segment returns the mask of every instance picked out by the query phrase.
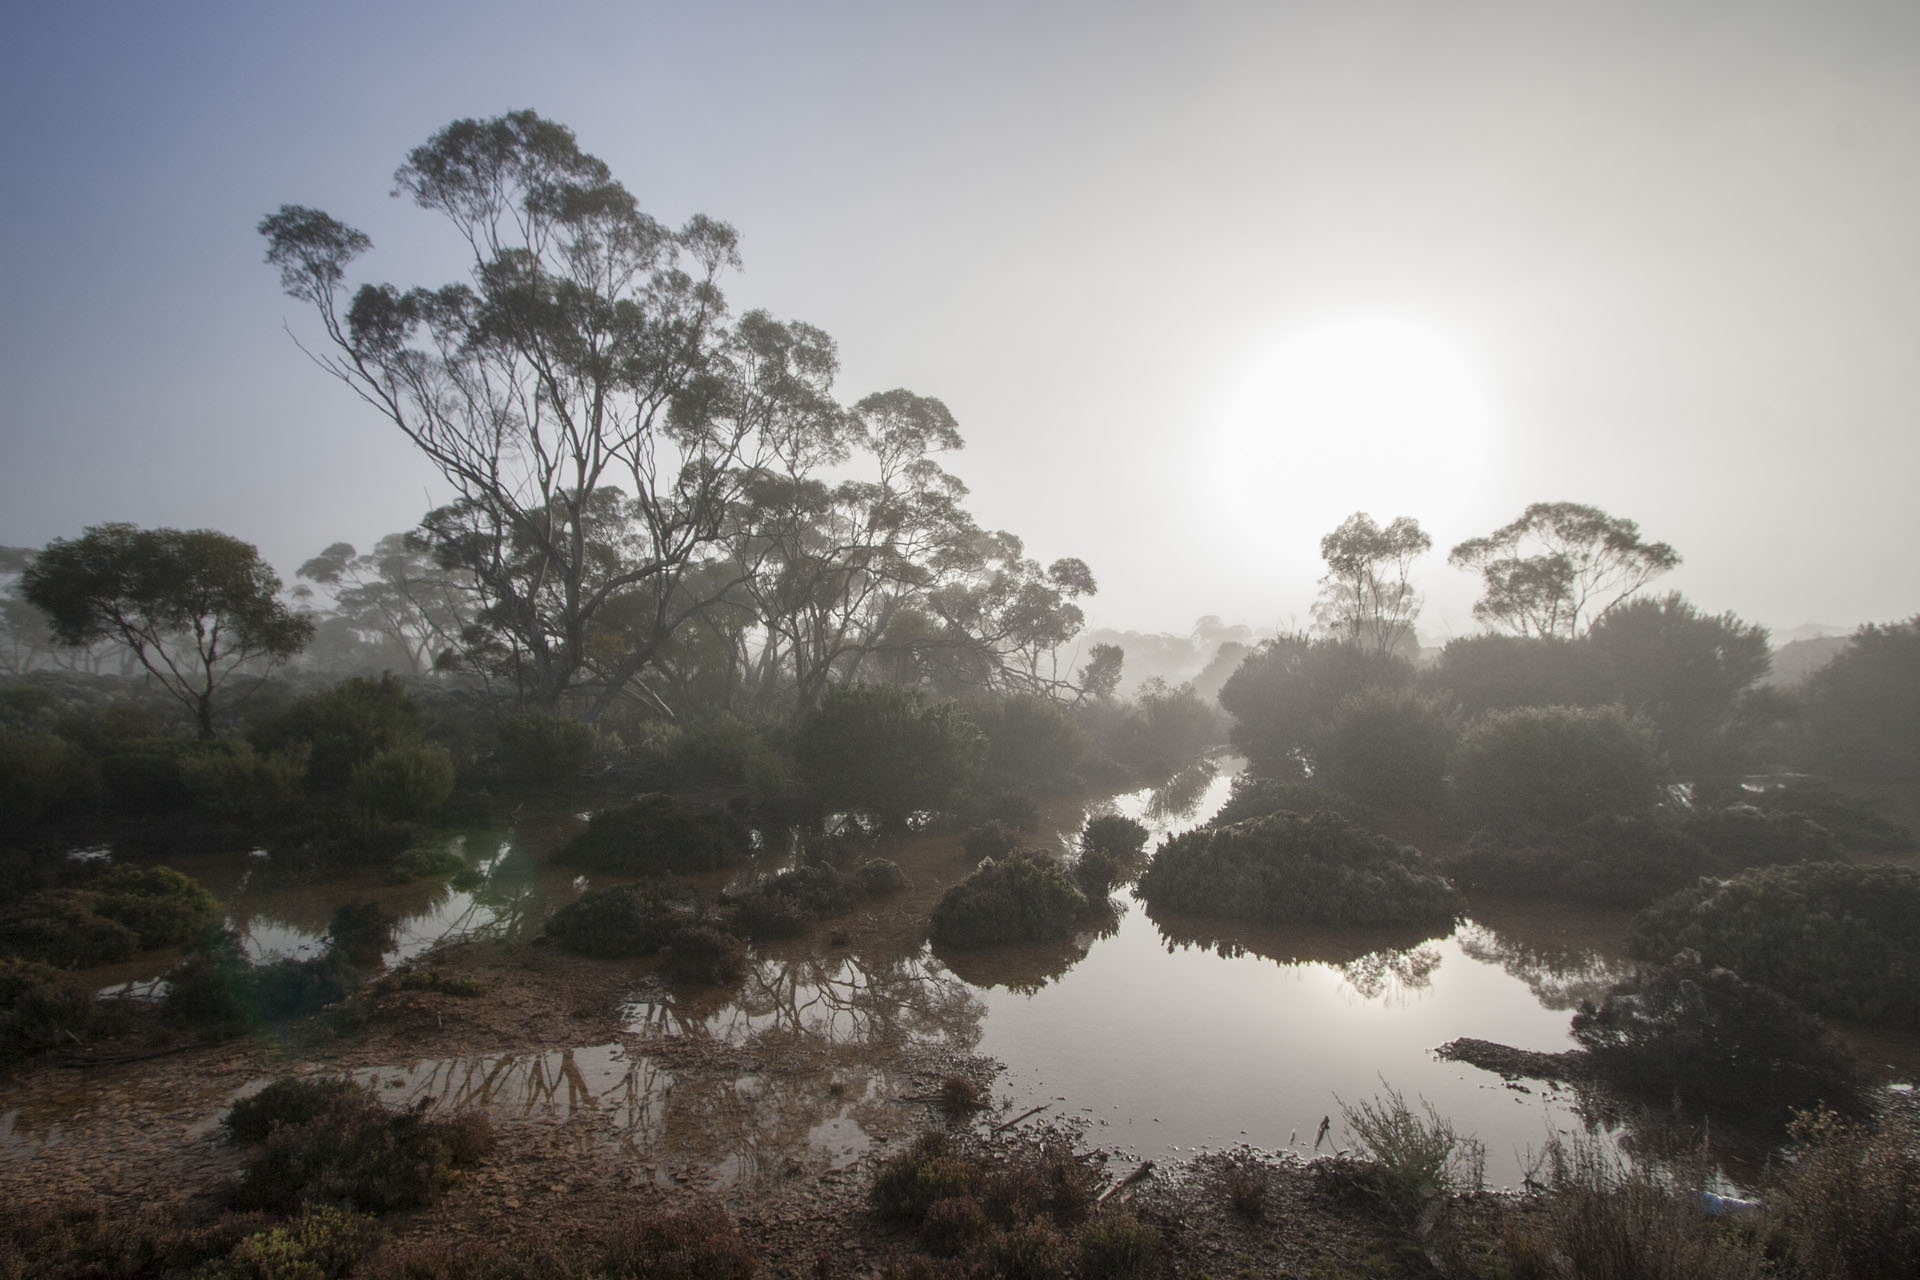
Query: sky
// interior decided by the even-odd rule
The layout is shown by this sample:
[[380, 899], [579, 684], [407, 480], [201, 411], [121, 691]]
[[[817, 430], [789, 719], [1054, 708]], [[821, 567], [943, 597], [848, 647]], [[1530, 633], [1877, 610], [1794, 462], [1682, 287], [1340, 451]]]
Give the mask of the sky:
[[1898, 3], [1323, 3], [427, 4], [20, 5], [0, 53], [0, 162], [0, 544], [33, 547], [104, 521], [220, 529], [257, 544], [285, 577], [322, 547], [404, 529], [449, 492], [401, 436], [301, 354], [312, 319], [280, 290], [254, 225], [283, 202], [319, 206], [374, 238], [363, 278], [437, 286], [462, 272], [442, 224], [389, 192], [404, 154], [451, 121], [529, 107], [565, 124], [665, 223], [703, 212], [738, 227], [745, 268], [728, 286], [729, 303], [819, 325], [839, 342], [843, 400], [898, 386], [943, 399], [969, 443], [951, 462], [981, 523], [1018, 533], [1036, 558], [1083, 557], [1101, 584], [1086, 610], [1093, 625], [1185, 633], [1203, 613], [1264, 628], [1308, 623], [1321, 536], [1354, 510], [1420, 519], [1437, 548], [1415, 568], [1430, 635], [1470, 633], [1477, 583], [1444, 553], [1540, 501], [1581, 501], [1631, 519], [1685, 558], [1660, 585], [1774, 629], [1896, 620], [1920, 610], [1920, 4]]

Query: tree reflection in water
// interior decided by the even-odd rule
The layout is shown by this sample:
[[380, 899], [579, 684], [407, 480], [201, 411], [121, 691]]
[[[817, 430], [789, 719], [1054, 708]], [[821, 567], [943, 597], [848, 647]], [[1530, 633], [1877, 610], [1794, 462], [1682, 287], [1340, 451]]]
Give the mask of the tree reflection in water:
[[1127, 905], [1109, 897], [1100, 914], [1085, 922], [1070, 938], [1022, 945], [1000, 945], [971, 949], [935, 944], [932, 954], [965, 984], [985, 988], [1001, 987], [1018, 994], [1031, 995], [1061, 978], [1087, 956], [1094, 942], [1115, 935]]
[[1463, 924], [1454, 936], [1465, 954], [1484, 963], [1494, 964], [1525, 983], [1543, 1007], [1554, 1010], [1573, 1010], [1584, 1000], [1599, 1001], [1610, 987], [1623, 978], [1631, 966], [1625, 962], [1611, 959], [1594, 949], [1565, 942], [1530, 943], [1504, 930], [1496, 930], [1473, 921]]
[[1145, 813], [1154, 824], [1163, 826], [1173, 822], [1192, 818], [1218, 775], [1218, 766], [1210, 759], [1203, 758], [1175, 774], [1148, 796]]
[[1209, 919], [1149, 913], [1168, 952], [1197, 947], [1230, 959], [1249, 955], [1269, 959], [1280, 965], [1321, 964], [1338, 971], [1357, 995], [1366, 1000], [1394, 1000], [1429, 987], [1443, 956], [1432, 933], [1426, 929], [1363, 930], [1302, 927], [1285, 931], [1242, 929]]

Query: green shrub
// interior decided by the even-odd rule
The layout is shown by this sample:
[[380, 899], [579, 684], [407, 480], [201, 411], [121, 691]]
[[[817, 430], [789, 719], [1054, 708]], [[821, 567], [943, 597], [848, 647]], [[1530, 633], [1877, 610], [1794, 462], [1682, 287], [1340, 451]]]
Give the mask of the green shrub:
[[961, 1253], [987, 1233], [989, 1226], [987, 1215], [977, 1199], [969, 1194], [938, 1199], [929, 1204], [919, 1224], [918, 1233], [921, 1242], [936, 1255], [953, 1256]]
[[560, 862], [610, 874], [637, 875], [698, 872], [718, 869], [744, 858], [751, 849], [749, 830], [738, 818], [723, 808], [698, 804], [655, 792], [622, 807], [606, 809], [593, 815], [586, 830], [567, 843], [556, 856]]
[[1911, 831], [1879, 814], [1868, 802], [1843, 795], [1825, 784], [1809, 781], [1798, 781], [1756, 792], [1743, 793], [1742, 798], [1767, 814], [1792, 815], [1811, 821], [1828, 832], [1844, 851], [1859, 853], [1900, 853], [1920, 850], [1920, 839]]
[[545, 933], [567, 950], [597, 958], [617, 958], [651, 954], [667, 944], [676, 930], [694, 922], [695, 900], [691, 888], [677, 881], [659, 879], [636, 885], [621, 885], [590, 891], [562, 907], [546, 922]]
[[1454, 763], [1455, 793], [1463, 810], [1477, 820], [1505, 827], [1571, 828], [1597, 815], [1644, 813], [1659, 803], [1667, 773], [1650, 728], [1616, 708], [1555, 707], [1523, 707], [1487, 714], [1470, 725], [1461, 739]]
[[1810, 1011], [1905, 1028], [1920, 1027], [1920, 872], [1910, 868], [1823, 863], [1766, 868], [1721, 881], [1705, 881], [1655, 904], [1635, 918], [1630, 940], [1635, 955], [1663, 960], [1686, 947], [1697, 951], [1707, 965], [1724, 967], [1792, 999]]
[[117, 863], [90, 887], [98, 895], [92, 904], [95, 913], [133, 929], [141, 949], [184, 945], [218, 923], [222, 912], [218, 901], [192, 878], [164, 866], [146, 867]]
[[533, 791], [553, 788], [574, 780], [584, 773], [602, 747], [600, 735], [591, 725], [558, 713], [530, 710], [503, 717], [495, 728], [497, 743], [493, 759], [494, 771], [502, 785], [512, 789]]
[[1069, 1275], [1076, 1258], [1076, 1251], [1070, 1238], [1048, 1219], [1038, 1218], [988, 1234], [968, 1257], [975, 1273], [994, 1276], [1000, 1280], [1060, 1280]]
[[1456, 712], [1450, 704], [1408, 688], [1363, 688], [1343, 698], [1330, 721], [1313, 742], [1317, 781], [1363, 802], [1395, 813], [1439, 805], [1444, 797], [1448, 761], [1459, 735]]
[[1334, 720], [1343, 697], [1366, 688], [1399, 688], [1413, 683], [1413, 668], [1405, 659], [1371, 651], [1354, 644], [1289, 635], [1268, 640], [1247, 656], [1222, 686], [1217, 701], [1234, 719], [1230, 738], [1236, 750], [1247, 757], [1255, 774], [1296, 779], [1303, 777], [1315, 743]]
[[1087, 907], [1087, 898], [1054, 862], [1016, 851], [999, 860], [983, 863], [964, 881], [947, 891], [932, 912], [932, 939], [959, 948], [1066, 937], [1072, 933], [1075, 921]]
[[309, 1202], [344, 1205], [362, 1212], [379, 1213], [424, 1206], [452, 1179], [457, 1168], [477, 1162], [492, 1150], [494, 1134], [483, 1112], [465, 1112], [442, 1119], [429, 1119], [423, 1107], [394, 1112], [365, 1093], [342, 1095], [309, 1120], [272, 1125], [246, 1163], [233, 1196], [238, 1207], [289, 1213]]
[[1180, 769], [1220, 741], [1226, 727], [1218, 710], [1198, 696], [1190, 683], [1171, 688], [1157, 677], [1144, 681], [1129, 713], [1118, 723], [1106, 744], [1108, 755], [1148, 776], [1164, 776]]
[[101, 785], [98, 768], [85, 751], [61, 737], [48, 733], [0, 729], [0, 811], [9, 815], [9, 823], [23, 826], [84, 812], [98, 802]]
[[867, 893], [863, 876], [816, 863], [781, 872], [725, 899], [736, 931], [751, 939], [766, 940], [797, 936], [816, 920], [842, 915], [862, 901]]
[[1122, 1280], [1151, 1272], [1163, 1251], [1164, 1240], [1158, 1228], [1141, 1220], [1130, 1212], [1106, 1210], [1095, 1213], [1078, 1232], [1079, 1274], [1089, 1280]]
[[1423, 1115], [1416, 1115], [1399, 1092], [1387, 1086], [1383, 1098], [1340, 1104], [1344, 1121], [1354, 1135], [1359, 1153], [1377, 1167], [1378, 1190], [1393, 1209], [1412, 1219], [1433, 1201], [1481, 1189], [1484, 1166], [1484, 1145], [1476, 1138], [1460, 1135], [1432, 1104], [1422, 1098]]
[[1319, 783], [1287, 778], [1261, 777], [1244, 772], [1234, 777], [1228, 799], [1207, 825], [1218, 827], [1283, 811], [1306, 814], [1322, 811], [1338, 813], [1363, 826], [1377, 826], [1370, 810], [1359, 802]]
[[118, 816], [132, 818], [162, 817], [184, 813], [192, 809], [195, 799], [187, 779], [188, 761], [204, 754], [197, 743], [181, 739], [147, 738], [122, 741], [97, 760], [104, 806]]
[[56, 968], [34, 961], [0, 958], [0, 1062], [13, 1062], [31, 1053], [82, 1039], [91, 1026], [97, 1011], [92, 991]]
[[990, 820], [967, 830], [962, 839], [963, 848], [968, 856], [976, 861], [987, 858], [1000, 858], [1020, 847], [1023, 838], [1017, 829], [999, 820]]
[[906, 1151], [883, 1162], [876, 1171], [869, 1193], [873, 1208], [884, 1218], [918, 1226], [933, 1203], [945, 1199], [972, 1195], [981, 1185], [983, 1175], [977, 1163], [960, 1155], [953, 1141], [940, 1131], [923, 1132]]
[[1016, 694], [970, 707], [970, 714], [986, 737], [983, 777], [988, 786], [1030, 788], [1056, 792], [1071, 786], [1078, 767], [1087, 750], [1086, 735], [1067, 709], [1045, 696]]
[[954, 702], [928, 700], [916, 692], [889, 686], [857, 686], [832, 689], [802, 722], [796, 736], [795, 753], [809, 792], [827, 809], [872, 812], [884, 826], [899, 829], [915, 811], [948, 809], [968, 791], [979, 771], [987, 747], [982, 733]]
[[1604, 905], [1641, 906], [1692, 883], [1710, 867], [1706, 849], [1688, 833], [1685, 824], [1658, 817], [1601, 814], [1570, 830], [1497, 831], [1483, 828], [1445, 859], [1444, 870], [1463, 890], [1519, 897], [1544, 897]]
[[1614, 700], [1614, 681], [1605, 656], [1592, 646], [1560, 639], [1492, 634], [1455, 637], [1446, 644], [1431, 668], [1422, 674], [1421, 684], [1454, 700], [1469, 717], [1521, 707], [1565, 706], [1597, 707]]
[[89, 967], [126, 960], [139, 950], [139, 935], [130, 927], [94, 913], [86, 895], [68, 891], [35, 893], [0, 910], [0, 952], [65, 968]]
[[1103, 849], [1096, 848], [1083, 851], [1072, 867], [1072, 878], [1090, 902], [1104, 900], [1125, 877], [1125, 870], [1120, 859]]
[[1860, 628], [1843, 651], [1806, 681], [1804, 696], [1807, 753], [1815, 767], [1840, 776], [1883, 780], [1907, 786], [1920, 774], [1920, 614], [1903, 622]]
[[1911, 1276], [1920, 1253], [1920, 1155], [1911, 1132], [1888, 1120], [1873, 1126], [1847, 1121], [1829, 1110], [1801, 1115], [1791, 1128], [1792, 1156], [1767, 1196], [1773, 1215], [1800, 1275], [1846, 1280], [1898, 1280]]
[[357, 1274], [358, 1264], [380, 1244], [385, 1235], [371, 1218], [323, 1205], [307, 1205], [293, 1222], [245, 1237], [222, 1261], [195, 1273], [195, 1280], [337, 1280]]
[[1431, 869], [1420, 851], [1359, 827], [1334, 813], [1299, 814], [1283, 812], [1220, 827], [1204, 827], [1175, 836], [1161, 846], [1137, 886], [1149, 909], [1228, 918], [1262, 926], [1301, 924], [1369, 926], [1429, 923], [1437, 927], [1450, 923], [1464, 905], [1449, 883]]
[[456, 774], [450, 754], [441, 746], [408, 742], [384, 749], [354, 766], [346, 793], [350, 802], [373, 817], [393, 821], [423, 821], [442, 806], [452, 793]]
[[1688, 957], [1667, 965], [1645, 965], [1610, 990], [1598, 1007], [1585, 1002], [1572, 1019], [1572, 1032], [1598, 1074], [1618, 1087], [1660, 1101], [1674, 1099], [1720, 1112], [1783, 1113], [1786, 1108], [1826, 1104], [1849, 1112], [1859, 1107], [1859, 1073], [1850, 1053], [1819, 1024], [1791, 1002], [1722, 968], [1705, 968]]
[[268, 752], [304, 749], [308, 752], [307, 782], [313, 791], [335, 797], [347, 791], [356, 768], [386, 750], [421, 742], [419, 706], [404, 685], [390, 674], [377, 678], [351, 678], [327, 690], [298, 698], [253, 733], [254, 746]]
[[308, 745], [300, 743], [261, 753], [245, 740], [236, 739], [204, 744], [180, 759], [181, 778], [197, 809], [220, 820], [251, 825], [264, 825], [284, 821], [289, 811], [299, 804], [310, 763]]
[[1088, 820], [1080, 836], [1080, 846], [1083, 852], [1096, 851], [1106, 853], [1123, 862], [1137, 857], [1143, 852], [1150, 833], [1143, 824], [1116, 813], [1097, 815]]
[[192, 1027], [208, 1038], [229, 1038], [260, 1026], [316, 1012], [345, 998], [360, 984], [357, 972], [334, 950], [307, 959], [279, 958], [260, 965], [249, 964], [235, 935], [223, 932], [205, 938], [184, 960], [166, 973], [167, 990], [162, 1009], [170, 1020]]
[[875, 896], [901, 891], [909, 886], [908, 878], [899, 863], [883, 858], [872, 858], [861, 864], [856, 873], [866, 893]]
[[631, 1229], [618, 1233], [604, 1246], [602, 1267], [591, 1273], [632, 1280], [748, 1280], [757, 1273], [757, 1262], [743, 1241], [734, 1220], [718, 1205], [700, 1204], [639, 1220]]

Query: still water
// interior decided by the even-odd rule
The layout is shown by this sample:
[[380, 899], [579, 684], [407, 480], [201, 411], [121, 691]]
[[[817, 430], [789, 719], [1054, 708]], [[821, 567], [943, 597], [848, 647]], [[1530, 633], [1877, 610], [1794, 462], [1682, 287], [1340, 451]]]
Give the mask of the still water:
[[[1006, 1117], [1029, 1110], [1086, 1125], [1088, 1141], [1134, 1161], [1239, 1143], [1311, 1153], [1323, 1118], [1332, 1122], [1321, 1152], [1348, 1144], [1340, 1106], [1395, 1088], [1417, 1107], [1422, 1099], [1486, 1144], [1489, 1184], [1516, 1184], [1552, 1134], [1581, 1128], [1571, 1097], [1434, 1058], [1434, 1047], [1466, 1035], [1548, 1052], [1571, 1047], [1567, 1019], [1582, 996], [1603, 989], [1620, 969], [1624, 917], [1476, 906], [1473, 918], [1435, 936], [1316, 930], [1257, 932], [1200, 920], [1152, 919], [1124, 885], [1116, 894], [1117, 920], [1063, 944], [970, 952], [935, 950], [925, 942], [925, 916], [942, 891], [971, 869], [956, 834], [917, 833], [878, 850], [902, 863], [915, 887], [793, 942], [760, 948], [738, 987], [687, 993], [641, 976], [625, 1014], [628, 1043], [393, 1064], [364, 1074], [396, 1100], [426, 1095], [485, 1104], [502, 1120], [601, 1111], [640, 1160], [667, 1159], [675, 1132], [737, 1135], [704, 1161], [714, 1178], [750, 1177], [787, 1158], [848, 1162], [863, 1150], [872, 1109], [916, 1087], [900, 1071], [901, 1049], [987, 1055], [1006, 1065], [992, 1095]], [[316, 950], [332, 910], [347, 899], [371, 898], [402, 919], [390, 963], [413, 958], [444, 942], [473, 937], [531, 938], [552, 909], [590, 886], [586, 878], [550, 868], [545, 857], [583, 824], [580, 814], [448, 837], [468, 869], [451, 879], [396, 885], [277, 885], [265, 864], [184, 866], [231, 902], [231, 919], [256, 957]], [[1204, 822], [1227, 798], [1232, 766], [1194, 768], [1163, 787], [1050, 812], [1041, 841], [1066, 851], [1090, 812], [1110, 807], [1147, 825], [1156, 838]], [[800, 1052], [809, 1066], [799, 1072], [744, 1069], [730, 1087], [699, 1097], [647, 1048], [700, 1040], [757, 1052]], [[708, 891], [778, 869], [769, 865], [702, 883]]]

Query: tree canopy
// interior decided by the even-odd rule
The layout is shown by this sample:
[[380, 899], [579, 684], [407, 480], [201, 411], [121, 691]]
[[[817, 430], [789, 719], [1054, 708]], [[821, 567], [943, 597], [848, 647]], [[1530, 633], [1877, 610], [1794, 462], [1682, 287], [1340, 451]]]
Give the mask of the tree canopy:
[[1449, 564], [1482, 573], [1485, 594], [1472, 610], [1477, 620], [1525, 635], [1568, 638], [1580, 636], [1608, 612], [1654, 578], [1680, 564], [1680, 556], [1668, 543], [1643, 541], [1636, 523], [1580, 503], [1552, 502], [1530, 504], [1518, 519], [1485, 536], [1461, 542], [1450, 551]]
[[74, 647], [106, 640], [127, 648], [170, 694], [193, 712], [201, 738], [212, 739], [215, 690], [250, 660], [283, 661], [298, 652], [312, 635], [312, 622], [291, 612], [278, 598], [282, 583], [249, 543], [215, 531], [142, 530], [126, 523], [91, 527], [77, 540], [54, 539], [29, 565], [22, 576], [22, 595], [46, 615], [55, 640]]
[[1412, 561], [1432, 548], [1432, 540], [1412, 517], [1399, 516], [1383, 529], [1365, 512], [1356, 512], [1320, 540], [1320, 549], [1329, 571], [1320, 581], [1321, 591], [1312, 614], [1330, 636], [1378, 653], [1394, 653], [1415, 643], [1413, 625], [1419, 611], [1419, 601], [1410, 581]]

